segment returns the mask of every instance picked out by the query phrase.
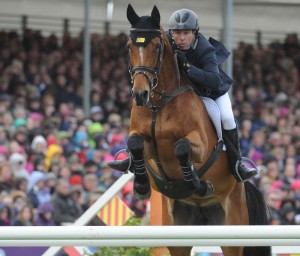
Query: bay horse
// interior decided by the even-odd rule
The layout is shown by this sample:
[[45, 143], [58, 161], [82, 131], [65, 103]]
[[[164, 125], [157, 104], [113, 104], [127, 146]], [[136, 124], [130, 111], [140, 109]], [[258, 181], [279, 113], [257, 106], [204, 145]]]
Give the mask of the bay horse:
[[[127, 44], [129, 55], [129, 70], [131, 75], [133, 103], [131, 112], [129, 136], [127, 145], [130, 152], [132, 161], [130, 170], [134, 173], [134, 194], [141, 199], [149, 198], [151, 193], [151, 187], [163, 195], [163, 225], [268, 225], [267, 210], [263, 197], [256, 187], [249, 182], [237, 182], [231, 173], [227, 156], [223, 148], [223, 141], [219, 140], [203, 101], [192, 88], [189, 81], [179, 69], [170, 43], [160, 23], [160, 14], [158, 8], [154, 6], [150, 16], [139, 16], [129, 3], [127, 10], [127, 18], [131, 25], [130, 34]], [[270, 247], [231, 247], [223, 246], [222, 251], [225, 256], [265, 256], [270, 255]], [[188, 256], [191, 252], [192, 247], [167, 247], [172, 256]]]

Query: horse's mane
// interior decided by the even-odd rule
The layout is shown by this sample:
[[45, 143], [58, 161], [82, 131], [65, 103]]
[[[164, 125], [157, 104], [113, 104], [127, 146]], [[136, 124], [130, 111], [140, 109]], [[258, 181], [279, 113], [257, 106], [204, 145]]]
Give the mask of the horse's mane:
[[179, 80], [180, 82], [180, 78], [182, 79], [186, 82], [190, 83], [190, 81], [186, 74], [182, 73], [177, 64], [177, 59], [175, 55], [174, 54], [172, 46], [170, 40], [169, 36], [166, 34], [170, 32], [165, 30], [164, 30], [162, 26], [163, 25], [160, 25], [160, 29], [165, 46], [165, 58], [173, 58], [176, 72], [178, 82]]

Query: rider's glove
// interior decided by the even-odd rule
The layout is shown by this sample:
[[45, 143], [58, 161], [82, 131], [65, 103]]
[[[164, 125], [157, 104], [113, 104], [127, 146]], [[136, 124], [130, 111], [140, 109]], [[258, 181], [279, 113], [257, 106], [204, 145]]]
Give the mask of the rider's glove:
[[184, 69], [182, 70], [188, 71], [190, 67], [190, 65], [186, 57], [185, 53], [179, 50], [177, 50], [176, 49], [175, 54], [177, 54], [177, 57], [178, 67]]

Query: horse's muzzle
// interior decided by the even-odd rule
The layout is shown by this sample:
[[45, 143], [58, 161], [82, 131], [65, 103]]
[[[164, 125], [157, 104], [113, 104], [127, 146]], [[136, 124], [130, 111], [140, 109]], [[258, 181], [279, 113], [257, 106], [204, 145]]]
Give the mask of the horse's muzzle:
[[137, 106], [145, 106], [146, 104], [149, 100], [149, 91], [147, 90], [140, 91], [136, 91], [132, 90], [132, 96], [134, 100], [135, 101]]

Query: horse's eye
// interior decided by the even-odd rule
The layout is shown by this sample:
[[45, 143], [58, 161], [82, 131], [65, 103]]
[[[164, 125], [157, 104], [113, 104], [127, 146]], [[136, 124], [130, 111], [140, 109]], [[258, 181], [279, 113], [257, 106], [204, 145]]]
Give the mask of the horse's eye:
[[131, 49], [131, 44], [128, 44], [126, 45], [127, 51], [130, 55]]
[[160, 46], [160, 44], [156, 44], [155, 47], [156, 50], [159, 50]]
[[129, 40], [127, 42], [126, 46], [129, 50], [132, 45], [132, 41], [130, 37]]

